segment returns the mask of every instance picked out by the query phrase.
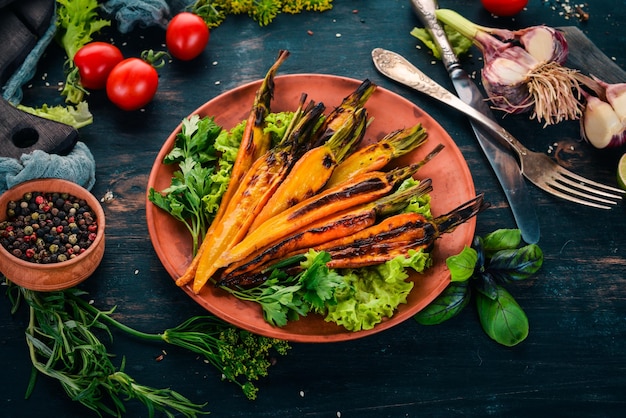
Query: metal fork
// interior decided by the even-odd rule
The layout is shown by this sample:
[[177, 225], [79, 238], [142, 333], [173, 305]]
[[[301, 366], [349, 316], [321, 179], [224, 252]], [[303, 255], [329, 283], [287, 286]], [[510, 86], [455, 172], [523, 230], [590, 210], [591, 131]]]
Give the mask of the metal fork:
[[564, 168], [545, 154], [532, 151], [523, 146], [516, 138], [497, 123], [472, 107], [431, 79], [400, 55], [377, 47], [371, 52], [375, 64], [380, 71], [393, 79], [432, 97], [460, 111], [482, 125], [517, 153], [522, 173], [527, 179], [541, 189], [551, 194], [570, 201], [595, 208], [610, 209], [621, 200], [626, 191], [587, 179]]

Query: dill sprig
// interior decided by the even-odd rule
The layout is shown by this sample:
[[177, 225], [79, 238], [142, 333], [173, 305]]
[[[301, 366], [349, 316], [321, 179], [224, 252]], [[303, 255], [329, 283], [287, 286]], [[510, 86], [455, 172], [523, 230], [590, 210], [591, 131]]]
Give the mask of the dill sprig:
[[144, 341], [163, 342], [180, 347], [201, 355], [221, 373], [222, 379], [238, 384], [248, 399], [256, 399], [258, 388], [253, 384], [259, 377], [267, 375], [273, 353], [285, 355], [290, 347], [286, 341], [259, 336], [237, 328], [211, 315], [193, 317], [159, 334], [147, 333], [133, 329], [112, 317], [115, 308], [106, 311], [100, 310], [84, 299], [86, 292], [74, 288], [62, 291], [45, 293], [36, 292], [10, 284], [8, 295], [13, 305], [12, 312], [16, 312], [19, 304], [23, 299], [28, 305], [30, 317], [26, 333], [26, 339], [33, 367], [33, 373], [26, 392], [26, 398], [32, 393], [38, 374], [45, 375], [58, 381], [69, 397], [96, 412], [100, 417], [104, 414], [119, 417], [126, 411], [126, 401], [137, 400], [145, 405], [151, 418], [157, 410], [169, 417], [179, 414], [191, 418], [207, 413], [202, 410], [205, 404], [196, 404], [179, 393], [167, 388], [159, 389], [140, 384], [124, 371], [125, 363], [123, 358], [119, 368], [113, 364], [111, 355], [98, 335], [102, 334], [112, 340], [112, 327]]

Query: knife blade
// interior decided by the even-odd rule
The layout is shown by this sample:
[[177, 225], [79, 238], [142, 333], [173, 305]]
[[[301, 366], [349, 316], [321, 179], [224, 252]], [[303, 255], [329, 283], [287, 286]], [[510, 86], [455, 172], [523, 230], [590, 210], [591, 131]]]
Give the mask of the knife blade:
[[[527, 188], [516, 157], [499, 142], [495, 140], [478, 125], [474, 122], [470, 121], [473, 130], [478, 142], [502, 187], [517, 225], [525, 242], [531, 244], [538, 243], [540, 236], [540, 228], [534, 205], [528, 195]], [[495, 119], [482, 93], [466, 72], [461, 66], [450, 44], [442, 27], [438, 22], [436, 15], [437, 4], [435, 0], [411, 0], [412, 8], [430, 33], [441, 54], [442, 60], [458, 95], [462, 100], [493, 120]]]

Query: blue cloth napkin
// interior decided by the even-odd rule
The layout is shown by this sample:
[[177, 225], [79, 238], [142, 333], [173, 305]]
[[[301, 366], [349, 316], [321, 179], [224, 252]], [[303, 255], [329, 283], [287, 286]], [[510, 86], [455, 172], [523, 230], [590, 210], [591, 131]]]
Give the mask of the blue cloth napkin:
[[88, 147], [82, 142], [78, 141], [70, 153], [64, 156], [56, 154], [50, 154], [40, 150], [36, 150], [27, 154], [23, 154], [19, 160], [6, 157], [0, 157], [0, 193], [4, 192], [10, 188], [25, 181], [40, 178], [59, 178], [73, 181], [90, 191], [95, 183], [95, 160]]
[[166, 27], [169, 20], [172, 16], [181, 11], [194, 2], [193, 0], [135, 0], [131, 1], [127, 0], [108, 0], [102, 4], [102, 9], [107, 13], [115, 18], [118, 26], [118, 30], [122, 33], [129, 33], [137, 24], [141, 27], [156, 26]]

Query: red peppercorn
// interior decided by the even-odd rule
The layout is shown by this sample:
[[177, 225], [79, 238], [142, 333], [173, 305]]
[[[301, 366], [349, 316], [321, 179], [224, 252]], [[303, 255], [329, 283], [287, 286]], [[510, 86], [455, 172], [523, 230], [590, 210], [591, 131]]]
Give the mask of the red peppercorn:
[[88, 236], [88, 240], [92, 242], [95, 241], [97, 234], [95, 233], [90, 233]]
[[97, 230], [97, 224], [93, 223], [88, 226], [89, 233], [90, 232], [96, 232]]
[[62, 233], [64, 228], [62, 225], [60, 225], [56, 227], [57, 234], [58, 233]]
[[35, 201], [36, 204], [39, 205], [43, 204], [44, 202], [44, 197], [40, 195], [38, 196], [36, 196]]
[[32, 258], [35, 254], [35, 250], [32, 248], [28, 248], [27, 250], [26, 248], [25, 254], [28, 258]]

